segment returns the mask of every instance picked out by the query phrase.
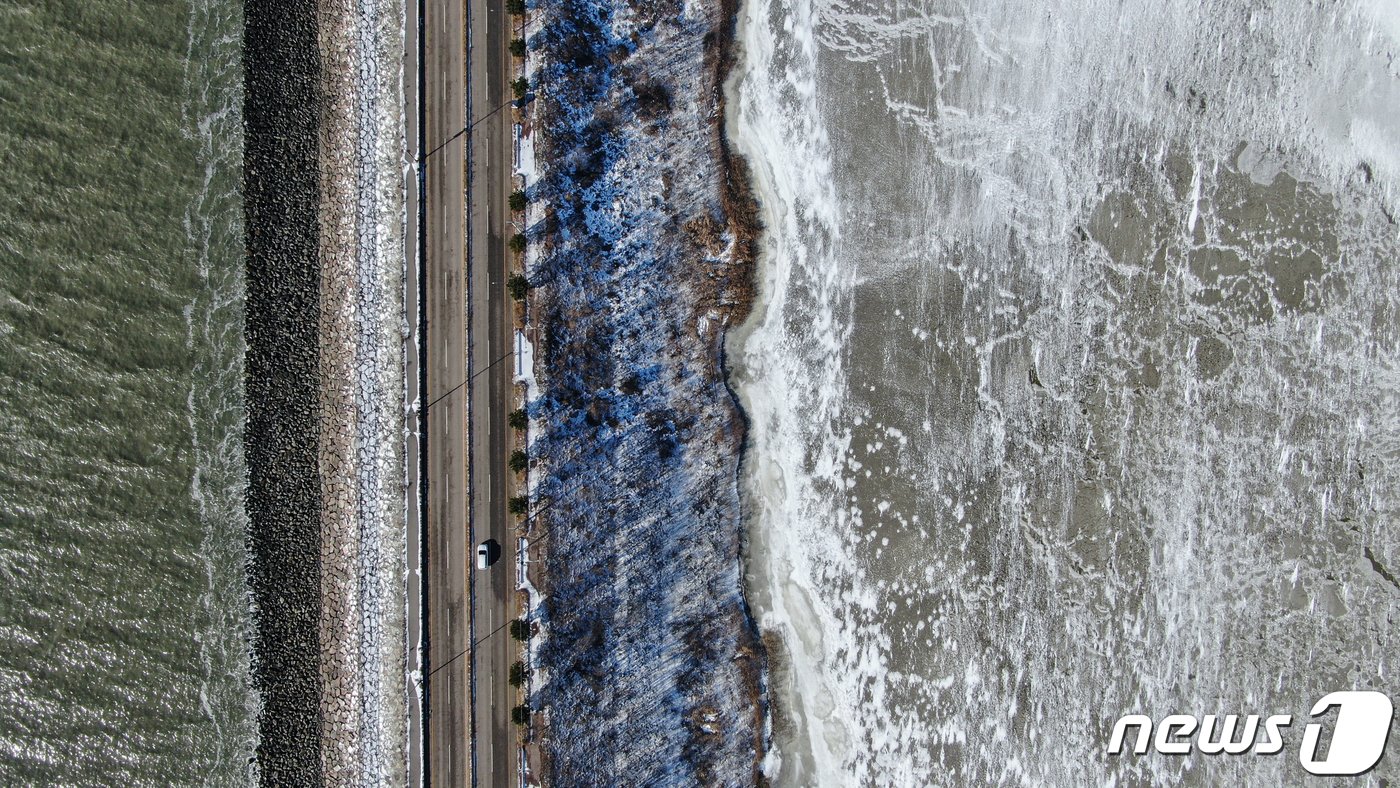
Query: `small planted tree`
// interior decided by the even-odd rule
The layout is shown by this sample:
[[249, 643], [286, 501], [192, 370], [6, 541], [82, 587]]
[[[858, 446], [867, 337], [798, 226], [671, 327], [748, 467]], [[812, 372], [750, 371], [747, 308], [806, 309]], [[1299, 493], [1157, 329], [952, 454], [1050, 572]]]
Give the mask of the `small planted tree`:
[[512, 82], [512, 88], [514, 95], [517, 99], [522, 97], [529, 91], [529, 80], [525, 77], [519, 77]]
[[512, 211], [521, 211], [525, 209], [529, 201], [524, 191], [516, 190], [509, 197], [509, 205]]
[[527, 278], [521, 274], [511, 274], [507, 282], [507, 288], [512, 298], [516, 300], [523, 300], [528, 293], [529, 287]]
[[520, 705], [513, 708], [511, 713], [512, 721], [519, 726], [523, 726], [528, 725], [531, 713], [529, 707], [525, 705]]
[[512, 686], [519, 687], [523, 685], [528, 677], [528, 673], [522, 661], [517, 661], [511, 665], [509, 673], [509, 681]]
[[526, 248], [527, 244], [527, 240], [524, 234], [516, 233], [510, 238], [509, 245], [511, 250], [517, 253], [523, 252]]
[[529, 639], [530, 633], [530, 627], [527, 621], [523, 619], [515, 619], [510, 622], [509, 627], [510, 636], [515, 640], [523, 642]]
[[508, 505], [508, 509], [511, 514], [520, 515], [527, 514], [529, 502], [527, 496], [514, 496], [509, 499]]
[[508, 423], [511, 428], [518, 430], [524, 430], [528, 425], [528, 418], [524, 409], [517, 409], [511, 412], [508, 417]]
[[526, 469], [528, 462], [528, 457], [525, 451], [516, 448], [512, 453], [509, 459], [509, 468], [514, 472], [520, 472]]
[[526, 7], [525, 0], [507, 0], [505, 7], [507, 12], [512, 15], [521, 16], [526, 13]]
[[526, 53], [526, 42], [522, 39], [516, 38], [511, 41], [509, 45], [511, 54], [516, 57], [524, 57]]

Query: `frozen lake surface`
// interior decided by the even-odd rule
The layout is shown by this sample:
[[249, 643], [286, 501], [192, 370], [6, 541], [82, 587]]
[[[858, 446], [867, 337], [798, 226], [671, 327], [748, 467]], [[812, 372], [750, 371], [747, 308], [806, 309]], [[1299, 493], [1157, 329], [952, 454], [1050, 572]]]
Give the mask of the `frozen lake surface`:
[[[1399, 276], [1400, 10], [1377, 0], [1318, 5], [1304, 2], [937, 0], [750, 0], [740, 26], [745, 52], [730, 131], [754, 163], [769, 232], [760, 274], [763, 300], [736, 351], [739, 391], [753, 423], [748, 468], [751, 519], [750, 594], [773, 651], [776, 750], [767, 765], [779, 784], [915, 785], [1132, 783], [1275, 784], [1304, 776], [1295, 757], [1311, 702], [1334, 689], [1369, 688], [1400, 697], [1396, 642], [1400, 564]], [[1283, 757], [1107, 757], [1109, 726], [1126, 713], [1294, 714]], [[1394, 757], [1369, 776], [1396, 778]]]

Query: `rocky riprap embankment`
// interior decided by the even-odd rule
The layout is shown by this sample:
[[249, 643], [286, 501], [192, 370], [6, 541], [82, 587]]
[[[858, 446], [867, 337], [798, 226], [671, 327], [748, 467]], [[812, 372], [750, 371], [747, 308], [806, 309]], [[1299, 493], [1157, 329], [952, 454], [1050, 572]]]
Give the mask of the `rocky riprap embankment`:
[[263, 699], [257, 757], [264, 785], [399, 784], [405, 779], [405, 700], [403, 606], [402, 208], [399, 73], [399, 5], [339, 0], [249, 1], [245, 3], [247, 299], [247, 431], [250, 580], [257, 621], [254, 679]]
[[249, 0], [245, 4], [245, 225], [247, 234], [246, 377], [247, 420], [245, 434], [248, 486], [250, 585], [255, 609], [254, 682], [261, 695], [257, 760], [264, 785], [320, 783], [320, 727], [319, 620], [320, 615], [319, 352], [318, 313], [320, 284], [318, 236], [320, 63], [314, 0]]
[[400, 4], [372, 0], [320, 0], [320, 44], [325, 85], [321, 132], [321, 302], [322, 620], [322, 760], [327, 784], [391, 785], [402, 782], [406, 731], [403, 572], [405, 567], [403, 437], [403, 201], [400, 72]]
[[719, 128], [735, 6], [717, 1], [619, 3], [542, 0], [533, 11], [544, 19], [529, 38], [532, 86], [541, 94], [535, 111], [537, 177], [530, 189], [532, 316], [540, 337], [536, 366], [540, 395], [528, 406], [533, 426], [535, 519], [529, 529], [543, 562], [541, 632], [533, 706], [545, 721], [544, 774], [546, 785], [739, 785], [755, 783], [764, 746], [763, 653], [743, 597], [740, 557], [742, 534], [738, 472], [745, 423], [724, 377], [724, 339], [750, 308], [755, 213], [742, 162], [731, 158]]

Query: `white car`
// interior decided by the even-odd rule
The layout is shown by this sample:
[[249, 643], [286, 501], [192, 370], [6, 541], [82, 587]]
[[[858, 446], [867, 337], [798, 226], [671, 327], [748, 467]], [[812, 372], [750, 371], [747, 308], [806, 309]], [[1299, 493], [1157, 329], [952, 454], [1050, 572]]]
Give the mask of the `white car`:
[[501, 549], [499, 544], [495, 540], [489, 539], [479, 544], [477, 551], [477, 569], [482, 570], [486, 569], [496, 562], [499, 558], [501, 554]]

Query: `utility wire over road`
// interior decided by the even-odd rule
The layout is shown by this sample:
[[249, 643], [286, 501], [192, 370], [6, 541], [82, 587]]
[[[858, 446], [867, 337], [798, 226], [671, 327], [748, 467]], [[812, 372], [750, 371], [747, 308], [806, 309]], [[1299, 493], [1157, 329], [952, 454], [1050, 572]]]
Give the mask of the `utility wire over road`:
[[469, 653], [478, 646], [506, 628], [512, 622], [506, 621], [491, 632], [479, 639], [472, 642], [470, 646], [452, 657], [448, 662], [432, 671], [429, 676], [446, 667], [454, 662], [461, 657]]
[[512, 100], [499, 105], [489, 113], [468, 125], [427, 153], [419, 157], [419, 162], [424, 163], [431, 157], [449, 144], [455, 141], [464, 135], [470, 133], [475, 126], [488, 119], [507, 106], [523, 106], [522, 100]]
[[435, 400], [429, 403], [428, 407], [430, 408], [435, 405], [443, 399], [455, 393], [463, 387], [467, 385], [478, 376], [488, 371], [498, 363], [514, 355], [514, 351], [511, 350], [496, 359], [482, 369], [474, 373], [447, 392], [441, 395]]

